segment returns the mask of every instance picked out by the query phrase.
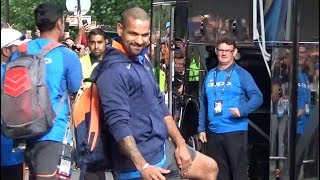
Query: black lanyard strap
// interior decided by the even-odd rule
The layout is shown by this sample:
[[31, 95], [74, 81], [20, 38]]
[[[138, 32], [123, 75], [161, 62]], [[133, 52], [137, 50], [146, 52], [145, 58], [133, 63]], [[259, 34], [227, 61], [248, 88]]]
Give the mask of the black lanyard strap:
[[[225, 80], [221, 94], [223, 95], [225, 90], [226, 85], [231, 78], [232, 72], [233, 72], [234, 64], [233, 66], [226, 77]], [[216, 88], [217, 76], [217, 67], [214, 72], [214, 95], [216, 98], [216, 90], [217, 86]]]

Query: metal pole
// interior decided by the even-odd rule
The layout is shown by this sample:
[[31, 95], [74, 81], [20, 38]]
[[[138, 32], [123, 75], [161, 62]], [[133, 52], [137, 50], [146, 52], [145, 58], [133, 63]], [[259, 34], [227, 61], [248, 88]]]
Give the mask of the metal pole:
[[292, 76], [291, 83], [291, 113], [290, 118], [291, 116], [289, 135], [289, 164], [290, 162], [289, 171], [289, 178], [290, 180], [294, 180], [296, 176], [297, 175], [295, 174], [300, 172], [296, 172], [296, 157], [295, 159], [296, 153], [296, 138], [297, 116], [297, 82], [298, 62], [299, 56], [298, 58], [299, 44], [299, 5], [299, 0], [293, 0], [292, 3], [292, 20], [293, 18], [292, 27], [292, 36], [291, 36], [293, 40], [292, 53], [292, 57], [291, 78]]
[[11, 19], [9, 17], [10, 13], [9, 0], [7, 0], [5, 1], [6, 11], [6, 22], [10, 24], [9, 20]]
[[79, 13], [79, 16], [81, 16], [81, 7], [80, 0], [77, 0], [77, 5], [78, 3], [77, 9]]
[[287, 18], [286, 23], [285, 36], [285, 40], [289, 41], [293, 40], [289, 37], [292, 37], [291, 33], [292, 27], [290, 25], [292, 21], [292, 0], [288, 0], [288, 7]]
[[174, 13], [175, 7], [173, 4], [171, 7], [170, 30], [170, 44], [169, 67], [170, 72], [169, 72], [168, 91], [168, 100], [169, 110], [172, 115], [173, 113], [172, 109], [173, 105], [173, 89], [174, 71], [174, 45], [173, 41], [174, 37]]

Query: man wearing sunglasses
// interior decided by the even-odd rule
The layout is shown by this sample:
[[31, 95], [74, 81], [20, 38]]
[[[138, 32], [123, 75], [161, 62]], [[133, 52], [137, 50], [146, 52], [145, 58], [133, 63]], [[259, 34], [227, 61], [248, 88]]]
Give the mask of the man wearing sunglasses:
[[[13, 151], [13, 140], [7, 137], [1, 132], [1, 179], [23, 180], [23, 161], [24, 163], [23, 153], [20, 151]], [[4, 73], [5, 65], [9, 58], [16, 50], [19, 45], [25, 42], [29, 41], [17, 30], [5, 27], [1, 29], [1, 84], [3, 77]]]
[[4, 28], [2, 29], [1, 30], [1, 61], [2, 63], [6, 63], [11, 55], [17, 50], [17, 47], [25, 42], [30, 41], [30, 39], [26, 39], [26, 36], [14, 29], [8, 28]]
[[198, 129], [200, 139], [203, 143], [207, 143], [207, 152], [209, 156], [216, 160], [219, 168], [218, 180], [248, 180], [247, 171], [248, 167], [247, 146], [248, 114], [254, 111], [262, 104], [263, 100], [262, 94], [251, 75], [245, 70], [235, 63], [235, 57], [238, 51], [236, 47], [236, 41], [232, 38], [226, 37], [218, 40], [215, 50], [218, 60], [218, 66], [210, 71], [206, 77], [200, 98], [199, 124]]

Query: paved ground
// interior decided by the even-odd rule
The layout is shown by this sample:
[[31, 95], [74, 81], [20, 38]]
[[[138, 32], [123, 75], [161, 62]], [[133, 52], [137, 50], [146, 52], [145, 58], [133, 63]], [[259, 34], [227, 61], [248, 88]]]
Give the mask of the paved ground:
[[[274, 169], [275, 169], [275, 165], [271, 160], [270, 165], [269, 180], [276, 180], [276, 177]], [[300, 169], [298, 180], [318, 180], [320, 179], [316, 177], [312, 178], [304, 178], [303, 175], [303, 167], [301, 167], [301, 171]]]
[[[80, 170], [76, 170], [72, 172], [71, 180], [79, 180], [80, 172]], [[107, 172], [106, 173], [106, 180], [113, 180], [113, 177], [111, 173]], [[27, 170], [25, 175], [25, 179], [23, 180], [29, 180], [28, 176], [29, 176], [28, 170]]]
[[[72, 172], [72, 175], [71, 180], [77, 180], [79, 179], [80, 171], [78, 170], [76, 170]], [[304, 172], [302, 170], [298, 180], [320, 180], [317, 178], [313, 178], [303, 179], [302, 173]], [[276, 180], [276, 177], [273, 171], [272, 173], [270, 170], [269, 179], [270, 180]], [[113, 178], [111, 174], [112, 173], [106, 172], [106, 180], [113, 180]], [[29, 180], [28, 177], [28, 171], [26, 171], [26, 175], [24, 180]]]
[[[73, 171], [72, 175], [71, 180], [79, 180], [80, 171], [78, 170], [74, 171]], [[107, 172], [106, 173], [106, 180], [113, 180], [113, 177], [111, 173]]]

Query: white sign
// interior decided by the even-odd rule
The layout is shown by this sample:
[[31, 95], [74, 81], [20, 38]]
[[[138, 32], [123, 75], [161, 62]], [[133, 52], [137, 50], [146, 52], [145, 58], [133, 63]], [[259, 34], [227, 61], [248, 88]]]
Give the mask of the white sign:
[[[78, 18], [75, 16], [70, 16], [70, 22], [69, 26], [78, 26]], [[87, 24], [91, 24], [91, 16], [87, 15], [81, 17], [82, 21], [85, 20], [89, 23]]]
[[[68, 11], [70, 12], [74, 12], [76, 15], [76, 13], [78, 10], [78, 0], [66, 0], [66, 6]], [[81, 15], [85, 15], [90, 9], [91, 5], [91, 0], [79, 0], [80, 3]]]

